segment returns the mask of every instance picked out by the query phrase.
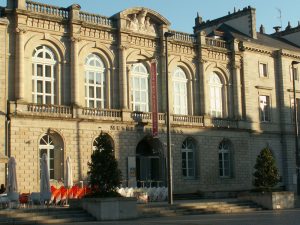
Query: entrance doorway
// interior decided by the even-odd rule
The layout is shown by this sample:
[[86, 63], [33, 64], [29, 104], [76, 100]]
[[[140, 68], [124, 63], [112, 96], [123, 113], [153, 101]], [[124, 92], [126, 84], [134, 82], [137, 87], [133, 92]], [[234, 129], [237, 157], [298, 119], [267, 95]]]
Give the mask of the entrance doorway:
[[151, 136], [147, 136], [141, 140], [137, 146], [136, 151], [136, 171], [137, 187], [156, 187], [165, 185], [165, 158], [163, 154], [163, 146], [159, 139]]

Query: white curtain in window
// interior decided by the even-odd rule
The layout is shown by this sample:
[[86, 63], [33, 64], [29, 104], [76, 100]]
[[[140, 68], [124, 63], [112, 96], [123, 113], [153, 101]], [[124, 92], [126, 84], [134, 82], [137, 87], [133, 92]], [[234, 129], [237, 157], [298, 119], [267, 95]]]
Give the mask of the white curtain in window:
[[56, 80], [56, 74], [55, 67], [56, 63], [55, 56], [52, 50], [46, 46], [39, 46], [34, 50], [32, 58], [32, 102], [39, 104], [55, 104]]
[[105, 101], [104, 92], [104, 87], [105, 77], [104, 72], [105, 70], [104, 65], [100, 57], [95, 54], [91, 54], [86, 58], [85, 63], [85, 96], [86, 106], [92, 108], [99, 108], [103, 109], [104, 107], [104, 99]]
[[149, 110], [149, 94], [148, 89], [149, 75], [147, 70], [145, 66], [141, 63], [138, 63], [133, 65], [132, 69], [131, 78], [130, 77], [131, 83], [131, 101], [132, 109], [133, 111], [137, 111], [148, 112]]
[[182, 147], [181, 154], [182, 152], [182, 173], [183, 177], [190, 178], [194, 178], [195, 176], [195, 145], [192, 139], [188, 138], [183, 142]]
[[187, 105], [187, 81], [186, 76], [184, 72], [181, 68], [177, 67], [174, 72], [173, 75], [173, 107], [174, 114], [186, 115], [188, 114]]
[[212, 73], [209, 80], [210, 98], [210, 112], [212, 117], [222, 117], [223, 112], [222, 103], [223, 99], [222, 92], [222, 83], [219, 77], [216, 73]]

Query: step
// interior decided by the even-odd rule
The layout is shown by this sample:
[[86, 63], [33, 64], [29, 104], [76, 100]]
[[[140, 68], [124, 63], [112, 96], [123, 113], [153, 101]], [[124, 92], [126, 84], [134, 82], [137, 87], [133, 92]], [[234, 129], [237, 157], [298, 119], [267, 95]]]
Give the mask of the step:
[[0, 224], [18, 224], [22, 225], [29, 224], [27, 225], [36, 224], [61, 224], [77, 222], [85, 222], [94, 221], [96, 220], [90, 217], [83, 217], [81, 218], [64, 218], [60, 219], [42, 220], [13, 220], [1, 221]]

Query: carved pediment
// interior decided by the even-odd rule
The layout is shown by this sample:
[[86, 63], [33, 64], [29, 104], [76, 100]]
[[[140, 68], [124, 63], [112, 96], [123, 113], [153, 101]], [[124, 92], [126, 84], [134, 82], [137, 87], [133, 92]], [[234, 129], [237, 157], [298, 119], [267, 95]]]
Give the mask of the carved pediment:
[[166, 27], [170, 26], [170, 22], [158, 13], [148, 8], [137, 7], [135, 8], [131, 8], [123, 11], [113, 16], [117, 19], [121, 19], [121, 25], [122, 29], [126, 29], [137, 33], [150, 35], [155, 36], [158, 34], [159, 27], [164, 24]]
[[147, 14], [148, 14], [148, 11], [144, 9], [143, 9], [139, 11], [139, 12], [127, 15], [128, 19], [127, 25], [126, 28], [135, 32], [147, 34], [152, 35], [156, 35], [156, 29], [155, 24]]

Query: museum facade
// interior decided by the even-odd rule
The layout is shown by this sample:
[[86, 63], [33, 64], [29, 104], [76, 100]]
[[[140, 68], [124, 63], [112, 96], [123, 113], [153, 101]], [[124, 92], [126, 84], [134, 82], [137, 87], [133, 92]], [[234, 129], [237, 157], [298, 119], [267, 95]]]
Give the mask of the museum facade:
[[[203, 21], [199, 15], [195, 19], [195, 25], [191, 34], [170, 30], [171, 23], [157, 12], [146, 8], [130, 8], [109, 17], [83, 12], [80, 6], [76, 4], [66, 8], [22, 0], [8, 0], [6, 7], [0, 8], [0, 87], [1, 91], [0, 104], [0, 142], [2, 158], [0, 165], [1, 175], [0, 182], [5, 183], [5, 158], [14, 156], [17, 163], [17, 175], [20, 192], [39, 191], [41, 153], [47, 153], [50, 175], [53, 182], [64, 179], [64, 167], [67, 156], [72, 157], [74, 182], [87, 181], [88, 162], [95, 145], [95, 139], [102, 132], [109, 133], [122, 174], [123, 186], [159, 186], [166, 185], [167, 128], [166, 124], [166, 97], [170, 99], [171, 144], [173, 165], [173, 184], [175, 193], [202, 193], [212, 196], [225, 196], [253, 188], [252, 184], [255, 160], [261, 150], [267, 146], [271, 149], [282, 177], [279, 186], [295, 192], [297, 181], [296, 177], [295, 142], [293, 109], [294, 105], [292, 74], [296, 75], [296, 96], [300, 98], [298, 66], [292, 65], [292, 61], [300, 61], [300, 27], [288, 27], [284, 30], [277, 30], [273, 35], [265, 34], [263, 25], [257, 33], [255, 8], [247, 7], [211, 21]], [[151, 72], [153, 61], [156, 66], [157, 86], [154, 90], [151, 81]], [[153, 137], [153, 125], [157, 121], [158, 135]], [[164, 35], [167, 31], [174, 35], [166, 41]], [[157, 105], [158, 112], [153, 121], [153, 109]], [[169, 92], [166, 94], [166, 77], [169, 82]], [[167, 64], [165, 46], [168, 50]], [[152, 96], [157, 96], [157, 104]]]

